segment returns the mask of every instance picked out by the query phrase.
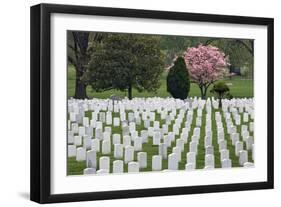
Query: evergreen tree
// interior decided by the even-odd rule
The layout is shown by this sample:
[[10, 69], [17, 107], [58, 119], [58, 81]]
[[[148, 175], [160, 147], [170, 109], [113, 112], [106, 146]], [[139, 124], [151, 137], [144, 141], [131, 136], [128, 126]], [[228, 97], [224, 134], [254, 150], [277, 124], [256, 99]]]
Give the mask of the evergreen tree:
[[187, 70], [186, 71], [186, 66], [185, 61], [183, 57], [178, 57], [174, 63], [174, 64], [169, 70], [169, 72], [167, 78], [167, 91], [175, 98], [182, 99], [182, 100], [186, 99], [189, 93], [190, 87], [190, 83], [189, 74]]

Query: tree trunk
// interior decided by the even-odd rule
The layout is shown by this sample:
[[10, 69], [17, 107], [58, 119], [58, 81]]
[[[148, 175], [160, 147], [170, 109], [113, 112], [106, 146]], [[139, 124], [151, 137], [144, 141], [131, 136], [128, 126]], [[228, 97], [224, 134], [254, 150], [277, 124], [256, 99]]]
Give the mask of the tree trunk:
[[128, 96], [129, 100], [132, 100], [132, 85], [129, 85], [128, 92]]
[[87, 55], [87, 51], [89, 39], [89, 33], [87, 32], [72, 32], [73, 37], [74, 41], [74, 50], [76, 62], [75, 66], [76, 72], [75, 93], [74, 98], [79, 99], [83, 99], [88, 98], [87, 95], [86, 88], [87, 86], [81, 79], [84, 74], [86, 70], [84, 66], [85, 65], [87, 64], [88, 60]]
[[75, 90], [75, 94], [74, 98], [77, 99], [87, 99], [88, 97], [87, 98], [86, 87], [87, 87], [83, 82], [81, 79], [81, 78], [83, 74], [84, 73], [79, 72], [79, 70], [76, 70], [76, 77]]
[[204, 100], [206, 100], [207, 96], [206, 98], [207, 88], [206, 86], [203, 86], [201, 92], [201, 98]]
[[204, 96], [203, 86], [199, 86], [201, 94], [201, 99], [205, 99]]
[[219, 97], [219, 108], [222, 108], [222, 97]]

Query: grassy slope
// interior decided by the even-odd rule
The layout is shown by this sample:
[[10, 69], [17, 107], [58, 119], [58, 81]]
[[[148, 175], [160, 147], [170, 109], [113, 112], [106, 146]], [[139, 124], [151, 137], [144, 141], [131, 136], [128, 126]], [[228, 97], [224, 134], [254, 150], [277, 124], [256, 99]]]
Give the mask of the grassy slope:
[[[232, 80], [226, 79], [228, 80], [225, 80], [229, 85], [230, 90], [231, 94], [235, 97], [253, 97], [253, 80], [245, 80], [238, 77]], [[157, 91], [156, 93], [146, 92], [139, 93], [139, 92], [134, 89], [133, 90], [133, 97], [150, 97], [152, 96], [165, 97], [169, 96], [169, 94], [166, 90], [166, 78], [167, 74], [168, 73], [164, 72], [161, 78], [161, 86]], [[113, 94], [117, 95], [121, 97], [127, 96], [127, 93], [125, 92], [115, 90], [105, 91], [107, 92], [98, 93], [92, 90], [93, 89], [89, 86], [88, 85], [87, 92], [88, 96], [91, 98], [95, 97], [96, 98], [107, 98], [111, 96]], [[75, 88], [75, 71], [74, 69], [71, 65], [68, 70], [68, 97], [70, 97], [74, 96]], [[191, 86], [189, 96], [193, 97], [196, 96], [200, 96], [200, 91], [197, 85], [192, 83]], [[208, 95], [211, 96], [210, 92]]]
[[[197, 169], [201, 169], [204, 167], [204, 163], [205, 151], [204, 147], [205, 127], [204, 127], [206, 116], [206, 112], [204, 109], [202, 119], [202, 124], [199, 143], [198, 147], [198, 151], [196, 167]], [[151, 171], [152, 163], [152, 156], [158, 154], [158, 146], [152, 145], [152, 138], [149, 138], [149, 142], [143, 145], [143, 150], [141, 151], [147, 152], [147, 168], [140, 170], [143, 172], [147, 171]], [[78, 175], [83, 174], [83, 169], [86, 168], [86, 161], [78, 162], [73, 158], [68, 158], [68, 168], [67, 175]], [[215, 168], [221, 168], [219, 148], [217, 142], [217, 137], [215, 121], [215, 110], [212, 110], [212, 117], [213, 141], [215, 160]], [[179, 170], [184, 170], [186, 162], [186, 154], [189, 150], [189, 143], [191, 140], [192, 133], [195, 126], [196, 114], [197, 114], [195, 110], [193, 116], [193, 121], [191, 127], [191, 132], [189, 133], [188, 142], [184, 147], [184, 152], [182, 152], [182, 159], [179, 165]], [[227, 148], [229, 149], [230, 153], [230, 158], [232, 161], [233, 167], [239, 167], [239, 162], [238, 157], [235, 156], [235, 150], [234, 146], [232, 146], [230, 137], [225, 130], [225, 138], [228, 144]], [[112, 165], [114, 160], [113, 153], [114, 146], [112, 144], [111, 149], [112, 153], [105, 156], [110, 156], [110, 169], [112, 173]], [[117, 133], [122, 134], [120, 127], [112, 127], [112, 134]], [[162, 165], [162, 169], [167, 169], [168, 165], [168, 161], [163, 159]], [[172, 146], [168, 148], [168, 154], [172, 153], [172, 149], [176, 144], [176, 142], [173, 142]], [[160, 127], [164, 122], [160, 118], [159, 114], [156, 115], [156, 120], [160, 121]], [[144, 128], [143, 123], [139, 126], [136, 127], [139, 132]], [[252, 161], [251, 152], [249, 149], [248, 153], [249, 161]], [[87, 112], [86, 115], [91, 119], [91, 112]], [[134, 160], [138, 161], [137, 160], [137, 152], [135, 152]], [[226, 131], [226, 122], [222, 118], [225, 129]], [[127, 172], [127, 164], [124, 164], [125, 172]], [[169, 131], [172, 131], [172, 127], [173, 123], [169, 127]], [[101, 152], [96, 155], [98, 156], [97, 161], [101, 155]], [[118, 116], [117, 113], [113, 113], [113, 117]], [[184, 118], [182, 126], [183, 127], [186, 120]], [[240, 134], [240, 127], [238, 127], [238, 131]], [[246, 146], [244, 142], [244, 150]], [[180, 138], [177, 135], [176, 138]]]

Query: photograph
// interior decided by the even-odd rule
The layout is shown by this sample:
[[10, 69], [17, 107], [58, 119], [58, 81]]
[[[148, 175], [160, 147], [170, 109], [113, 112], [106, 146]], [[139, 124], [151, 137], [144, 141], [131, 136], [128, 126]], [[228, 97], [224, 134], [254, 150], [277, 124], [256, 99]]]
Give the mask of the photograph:
[[190, 171], [233, 170], [240, 168], [250, 169], [255, 167], [255, 131], [254, 62], [255, 39], [250, 39], [198, 36], [185, 36], [165, 34], [120, 33], [116, 32], [67, 30], [66, 34], [67, 86], [67, 127], [66, 146], [67, 176], [106, 175], [114, 174], [162, 172], [167, 174], [171, 171]]

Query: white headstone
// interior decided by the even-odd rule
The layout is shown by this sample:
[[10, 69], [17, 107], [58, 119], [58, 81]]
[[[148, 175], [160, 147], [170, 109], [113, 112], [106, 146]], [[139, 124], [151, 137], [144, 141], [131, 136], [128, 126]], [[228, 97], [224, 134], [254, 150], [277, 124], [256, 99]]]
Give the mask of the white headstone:
[[162, 156], [160, 155], [155, 155], [153, 156], [152, 157], [152, 171], [158, 171], [162, 170]]
[[114, 117], [113, 122], [113, 126], [116, 127], [120, 126], [120, 118], [116, 117]]
[[197, 148], [198, 142], [192, 141], [189, 143], [189, 151], [192, 152], [196, 153], [197, 155]]
[[162, 126], [163, 133], [166, 134], [168, 133], [168, 125], [164, 124]]
[[182, 153], [184, 150], [184, 145], [185, 143], [183, 139], [177, 139], [176, 142], [176, 146], [180, 148]]
[[175, 140], [175, 134], [173, 132], [169, 132], [167, 136], [168, 136], [169, 140], [171, 140], [171, 142], [174, 142]]
[[86, 175], [92, 174], [96, 174], [96, 168], [86, 168], [83, 170], [83, 174]]
[[239, 153], [242, 149], [243, 151], [243, 142], [239, 141], [238, 140], [235, 144], [235, 155], [238, 156], [239, 156]]
[[250, 132], [253, 132], [254, 130], [254, 122], [250, 122], [249, 127]]
[[171, 170], [178, 170], [178, 155], [176, 153], [172, 153], [168, 155], [168, 169]]
[[251, 150], [254, 143], [254, 141], [253, 137], [249, 136], [246, 140], [246, 148], [247, 150]]
[[83, 139], [83, 147], [87, 150], [91, 149], [92, 141], [90, 137], [88, 136], [84, 136]]
[[212, 138], [210, 136], [206, 136], [204, 140], [204, 144], [205, 148], [209, 146], [212, 146]]
[[136, 129], [136, 124], [134, 122], [130, 122], [129, 127], [130, 132], [137, 130]]
[[99, 169], [103, 169], [109, 171], [110, 169], [110, 158], [106, 156], [103, 156], [99, 158]]
[[111, 112], [107, 112], [106, 115], [106, 125], [112, 125], [112, 113]]
[[96, 160], [97, 158], [96, 151], [92, 150], [88, 150], [90, 151], [87, 151], [86, 156], [86, 164], [87, 168], [96, 168], [97, 166], [97, 160]]
[[86, 159], [86, 149], [82, 147], [78, 147], [80, 148], [77, 148], [76, 155], [76, 161], [85, 161]]
[[200, 128], [199, 127], [195, 127], [193, 131], [193, 134], [200, 137]]
[[132, 141], [134, 141], [134, 139], [138, 137], [138, 131], [132, 131], [130, 132]]
[[146, 168], [147, 166], [147, 153], [145, 152], [138, 152], [137, 155], [137, 160], [139, 164], [139, 168], [143, 169], [141, 168]]
[[224, 168], [231, 168], [232, 166], [232, 161], [229, 159], [223, 159], [225, 160], [221, 160], [221, 167]]
[[76, 155], [76, 146], [74, 145], [68, 145], [68, 157], [75, 157]]
[[114, 158], [119, 159], [123, 158], [123, 145], [121, 144], [114, 144]]
[[85, 134], [85, 127], [80, 126], [78, 129], [78, 135], [80, 136], [84, 136]]
[[159, 131], [155, 131], [153, 135], [153, 145], [159, 145], [161, 141], [161, 133]]
[[220, 159], [221, 161], [225, 159], [229, 159], [229, 150], [225, 149], [223, 150], [221, 150], [220, 153]]
[[73, 136], [74, 133], [72, 131], [68, 131], [68, 135], [67, 140], [68, 140], [68, 144], [73, 144], [74, 142], [74, 134]]
[[214, 147], [212, 146], [207, 146], [205, 149], [205, 155], [210, 154], [214, 154]]
[[135, 121], [135, 116], [133, 112], [129, 112], [128, 115], [128, 121], [131, 122]]
[[150, 120], [144, 120], [144, 128], [148, 129], [150, 126]]
[[185, 170], [188, 171], [195, 170], [195, 164], [193, 163], [187, 163], [185, 166]]
[[142, 149], [142, 138], [140, 137], [136, 137], [134, 140], [134, 150], [137, 151], [141, 151]]
[[134, 173], [139, 172], [139, 163], [137, 162], [129, 162], [128, 165], [128, 173]]
[[125, 150], [124, 161], [126, 163], [128, 163], [134, 160], [134, 147], [130, 146], [125, 146]]
[[74, 136], [74, 143], [77, 147], [78, 146], [82, 145], [82, 137], [80, 136]]
[[108, 126], [104, 127], [104, 132], [110, 133], [109, 134], [110, 137], [112, 133], [112, 129], [111, 126]]
[[97, 121], [96, 124], [96, 129], [103, 129], [103, 123], [101, 121]]
[[89, 118], [87, 117], [83, 117], [83, 126], [89, 126]]
[[232, 145], [235, 146], [236, 142], [239, 141], [239, 134], [237, 133], [232, 133], [231, 135]]
[[168, 155], [167, 154], [167, 145], [164, 143], [160, 143], [159, 146], [158, 150], [158, 154], [162, 156], [163, 159], [167, 159]]
[[246, 125], [242, 125], [241, 128], [241, 132], [248, 131], [248, 126]]
[[[196, 164], [196, 153], [192, 152], [188, 152], [186, 155], [186, 163], [192, 163]], [[195, 166], [196, 168], [196, 165]]]
[[100, 140], [98, 139], [92, 139], [92, 148], [90, 149], [97, 151], [95, 152], [100, 152]]
[[111, 152], [111, 144], [109, 140], [106, 140], [102, 141], [102, 154], [105, 155], [112, 153]]
[[154, 121], [154, 126], [153, 124], [154, 129], [159, 129], [160, 126], [159, 121]]
[[198, 142], [200, 137], [197, 135], [193, 135], [192, 134], [191, 141], [196, 142]]
[[146, 130], [142, 130], [141, 133], [142, 142], [145, 143], [149, 142], [148, 141], [148, 131]]
[[244, 122], [248, 122], [249, 120], [249, 114], [248, 113], [244, 113], [243, 116], [243, 120]]
[[113, 134], [113, 144], [120, 144], [121, 142], [121, 135], [119, 134]]
[[176, 154], [177, 154], [178, 158], [178, 162], [181, 162], [181, 149], [178, 147], [173, 147], [172, 152]]
[[173, 131], [175, 135], [179, 135], [179, 126], [175, 124], [173, 126]]
[[250, 134], [249, 135], [249, 131], [243, 131], [242, 134], [242, 138], [244, 142], [247, 138], [248, 138]]
[[205, 156], [205, 166], [213, 166], [214, 168], [215, 162], [214, 155], [210, 154], [206, 155]]
[[[125, 125], [126, 126], [122, 126], [122, 134], [123, 136], [128, 135], [130, 135], [130, 130], [129, 126]], [[136, 130], [131, 130], [134, 131]]]
[[131, 137], [129, 135], [125, 135], [124, 137], [123, 135], [123, 146], [131, 146]]
[[85, 128], [86, 132], [86, 135], [90, 137], [93, 137], [93, 128], [90, 126], [89, 126]]
[[113, 161], [113, 173], [118, 173], [116, 174], [120, 173], [123, 173], [124, 171], [124, 164], [122, 160], [117, 160]]
[[[93, 118], [93, 114], [92, 115], [92, 119], [90, 121], [90, 126], [94, 128], [96, 128], [97, 124], [97, 120], [94, 116]], [[93, 113], [95, 112], [91, 112]]]
[[110, 132], [106, 131], [108, 132], [104, 131], [106, 132], [103, 132], [103, 140], [110, 141], [111, 141], [111, 136]]
[[95, 138], [100, 139], [100, 140], [103, 139], [103, 132], [102, 128], [96, 128], [95, 131]]
[[172, 141], [168, 135], [164, 135], [163, 139], [163, 143], [168, 147], [171, 147]]
[[242, 167], [244, 164], [244, 163], [248, 162], [248, 152], [246, 150], [242, 150], [241, 152], [240, 150], [239, 157], [239, 163]]
[[227, 149], [227, 141], [225, 140], [220, 140], [218, 144], [219, 144], [219, 151], [226, 149]]

